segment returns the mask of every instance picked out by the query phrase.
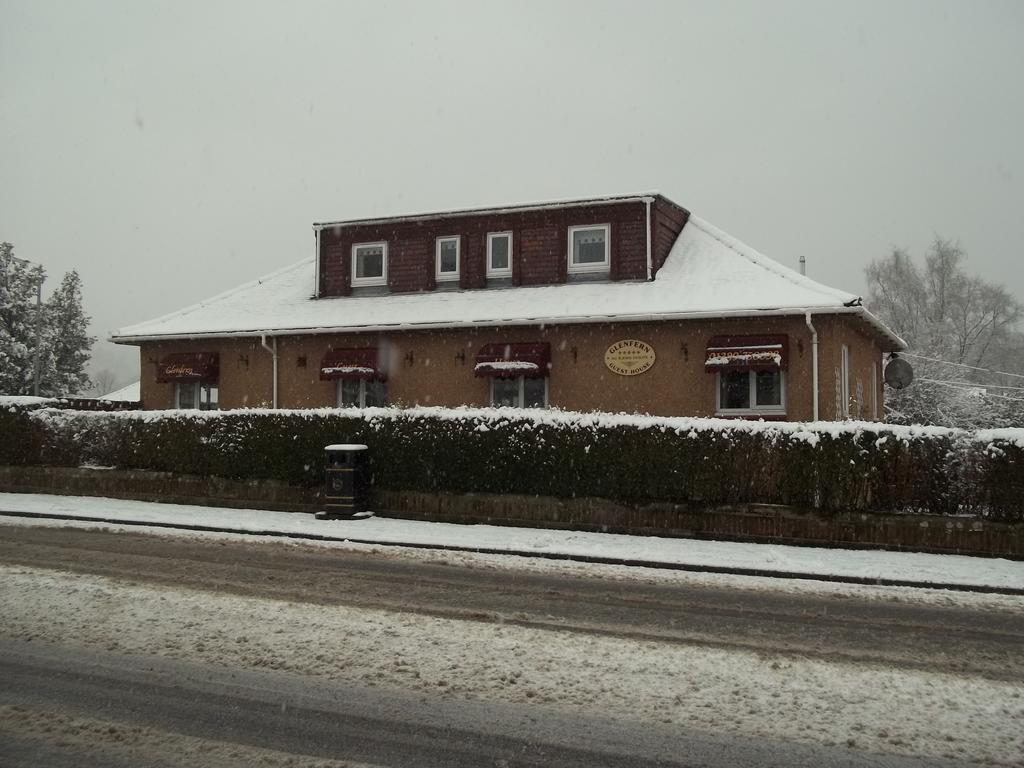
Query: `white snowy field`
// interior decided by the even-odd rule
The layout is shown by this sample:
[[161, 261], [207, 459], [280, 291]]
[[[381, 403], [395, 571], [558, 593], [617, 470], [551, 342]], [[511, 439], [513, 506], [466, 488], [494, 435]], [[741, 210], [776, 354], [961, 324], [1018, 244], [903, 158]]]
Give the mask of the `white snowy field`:
[[[870, 579], [904, 580], [922, 584], [935, 583], [1024, 589], [1024, 563], [1005, 559], [871, 550], [852, 550], [636, 536], [480, 525], [466, 525], [402, 520], [374, 517], [358, 520], [316, 520], [312, 515], [249, 509], [243, 510], [90, 497], [0, 493], [0, 511], [19, 511], [151, 523], [217, 527], [241, 532], [252, 531], [326, 536], [363, 541], [446, 546], [609, 558], [693, 566], [778, 571], [821, 576], [846, 576]], [[6, 518], [7, 523], [38, 524], [28, 519]]]
[[1, 634], [41, 642], [70, 642], [124, 652], [195, 660], [230, 666], [285, 670], [332, 680], [413, 690], [449, 698], [514, 702], [577, 712], [594, 712], [639, 723], [664, 722], [721, 733], [808, 743], [838, 744], [866, 752], [968, 759], [987, 764], [1021, 765], [1020, 735], [1024, 730], [1024, 692], [1019, 684], [962, 677], [950, 674], [621, 638], [341, 606], [311, 605], [163, 587], [138, 586], [101, 577], [20, 567], [0, 567]]

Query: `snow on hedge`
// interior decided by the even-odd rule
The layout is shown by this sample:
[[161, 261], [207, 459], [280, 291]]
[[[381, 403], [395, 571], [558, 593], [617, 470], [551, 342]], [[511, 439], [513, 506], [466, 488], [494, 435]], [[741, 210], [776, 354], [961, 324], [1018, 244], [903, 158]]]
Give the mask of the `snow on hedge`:
[[108, 412], [75, 411], [52, 407], [39, 407], [56, 401], [44, 398], [2, 397], [0, 407], [35, 406], [31, 414], [33, 419], [64, 421], [81, 418], [137, 420], [152, 422], [171, 420], [205, 420], [244, 415], [276, 415], [311, 419], [340, 417], [365, 420], [371, 424], [383, 420], [424, 420], [474, 422], [489, 426], [518, 424], [527, 430], [539, 425], [577, 430], [606, 430], [626, 427], [643, 430], [671, 431], [682, 436], [695, 436], [713, 432], [723, 435], [750, 433], [774, 437], [786, 437], [816, 445], [825, 437], [873, 435], [879, 441], [893, 439], [903, 442], [931, 438], [959, 438], [988, 444], [1008, 443], [1024, 449], [1024, 427], [980, 430], [975, 432], [952, 428], [915, 425], [907, 426], [868, 421], [844, 421], [794, 422], [692, 417], [672, 417], [602, 412], [579, 412], [556, 409], [536, 409], [463, 407], [447, 408], [434, 406], [350, 408], [279, 409], [254, 408], [218, 411], [178, 410], [151, 410]]
[[266, 478], [309, 487], [322, 483], [323, 446], [339, 442], [369, 444], [376, 487], [416, 492], [521, 494], [561, 498], [594, 497], [629, 503], [778, 504], [825, 510], [889, 510], [950, 515], [982, 515], [1001, 520], [1024, 520], [1024, 429], [998, 429], [975, 432], [937, 427], [887, 425], [873, 422], [774, 422], [533, 409], [413, 407], [409, 408], [195, 411], [80, 411], [38, 404], [0, 406], [0, 463], [75, 466], [87, 464], [231, 478]]
[[0, 407], [13, 407], [38, 406], [46, 404], [52, 404], [58, 402], [56, 398], [25, 396], [0, 396]]

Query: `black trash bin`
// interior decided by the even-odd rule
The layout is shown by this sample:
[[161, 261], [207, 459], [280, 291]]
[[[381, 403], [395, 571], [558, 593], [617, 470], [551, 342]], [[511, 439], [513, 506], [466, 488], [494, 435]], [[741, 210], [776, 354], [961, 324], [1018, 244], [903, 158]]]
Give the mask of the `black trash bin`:
[[337, 444], [325, 446], [325, 472], [324, 509], [317, 514], [317, 518], [348, 517], [367, 511], [369, 487], [368, 454], [368, 446], [361, 444]]

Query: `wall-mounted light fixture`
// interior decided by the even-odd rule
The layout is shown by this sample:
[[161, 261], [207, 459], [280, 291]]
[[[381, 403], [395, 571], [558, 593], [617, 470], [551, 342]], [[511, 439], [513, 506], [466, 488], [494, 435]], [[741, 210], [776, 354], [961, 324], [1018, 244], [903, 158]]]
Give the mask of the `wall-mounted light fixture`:
[[570, 350], [573, 358], [574, 363], [578, 362], [578, 350], [576, 346], [572, 346]]
[[307, 356], [303, 355], [302, 356], [298, 356], [296, 360], [296, 364], [298, 368], [307, 368]]
[[249, 359], [248, 355], [242, 354], [239, 357], [239, 365], [244, 366], [247, 370], [249, 366]]
[[415, 360], [414, 353], [411, 349], [405, 355], [404, 359], [406, 364], [410, 366], [414, 365]]
[[688, 344], [684, 342], [680, 346], [680, 351], [684, 361], [688, 361]]
[[460, 364], [464, 365], [466, 357], [465, 350], [456, 353], [455, 358]]

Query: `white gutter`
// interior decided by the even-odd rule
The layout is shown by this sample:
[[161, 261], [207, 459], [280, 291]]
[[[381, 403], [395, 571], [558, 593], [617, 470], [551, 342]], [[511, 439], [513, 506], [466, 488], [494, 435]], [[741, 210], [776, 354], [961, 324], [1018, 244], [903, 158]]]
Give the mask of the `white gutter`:
[[642, 195], [628, 195], [587, 198], [480, 208], [459, 209], [384, 217], [377, 217], [345, 220], [332, 222], [314, 222], [314, 229], [384, 224], [430, 220], [443, 217], [448, 218], [487, 215], [499, 215], [563, 209], [569, 207], [611, 205], [643, 201], [657, 193], [653, 191]]
[[811, 333], [812, 355], [812, 421], [818, 421], [819, 417], [819, 394], [818, 387], [819, 383], [818, 338], [817, 332], [811, 321], [812, 311], [808, 309], [805, 313], [805, 321], [807, 326]]
[[267, 344], [267, 333], [260, 333], [262, 347], [272, 354], [272, 380], [273, 384], [272, 407], [278, 409], [278, 364], [277, 341], [276, 337], [272, 337], [273, 343], [272, 347]]
[[651, 206], [654, 201], [653, 197], [647, 197], [643, 199], [646, 210], [646, 255], [647, 281], [653, 280], [652, 254], [652, 227]]
[[109, 340], [114, 343], [134, 344], [141, 342], [182, 339], [221, 338], [248, 338], [272, 335], [332, 334], [489, 327], [612, 323], [727, 318], [784, 317], [803, 317], [808, 310], [816, 314], [859, 315], [893, 342], [894, 352], [908, 348], [904, 341], [885, 328], [877, 318], [862, 307], [823, 307], [811, 309], [795, 307], [782, 309], [707, 311], [690, 312], [571, 316], [520, 318], [486, 318], [444, 322], [405, 323], [299, 327], [227, 330], [185, 333], [111, 336]]

